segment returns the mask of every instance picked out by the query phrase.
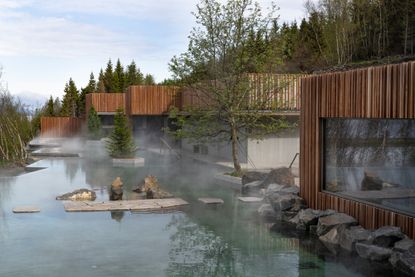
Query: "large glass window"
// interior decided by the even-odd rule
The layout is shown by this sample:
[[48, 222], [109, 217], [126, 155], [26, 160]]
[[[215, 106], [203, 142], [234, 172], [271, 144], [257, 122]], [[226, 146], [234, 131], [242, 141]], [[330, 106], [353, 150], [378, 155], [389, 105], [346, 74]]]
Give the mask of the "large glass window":
[[401, 119], [356, 119], [330, 118], [323, 121], [324, 128], [323, 153], [324, 175], [323, 189], [330, 192], [356, 199], [374, 203], [407, 213], [415, 216], [415, 120]]

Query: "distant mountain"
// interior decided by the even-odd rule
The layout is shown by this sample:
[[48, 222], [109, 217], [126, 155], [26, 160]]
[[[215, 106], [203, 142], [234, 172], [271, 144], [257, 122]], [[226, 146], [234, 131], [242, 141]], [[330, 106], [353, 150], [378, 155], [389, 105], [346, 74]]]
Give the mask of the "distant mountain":
[[31, 92], [22, 92], [18, 94], [14, 94], [14, 96], [18, 98], [21, 102], [27, 109], [30, 114], [33, 114], [36, 108], [39, 108], [45, 104], [45, 102], [49, 99], [46, 96], [38, 94]]

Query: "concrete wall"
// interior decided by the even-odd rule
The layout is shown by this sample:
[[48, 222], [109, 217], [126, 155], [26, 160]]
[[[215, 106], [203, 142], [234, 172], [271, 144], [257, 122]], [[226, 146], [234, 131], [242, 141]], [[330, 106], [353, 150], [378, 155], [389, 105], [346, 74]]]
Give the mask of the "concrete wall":
[[[293, 159], [296, 153], [299, 153], [299, 134], [297, 129], [275, 135], [270, 135], [261, 140], [251, 138], [240, 142], [239, 155], [242, 166], [249, 169], [269, 169], [284, 166], [288, 167]], [[225, 165], [232, 166], [232, 161], [231, 146], [230, 142], [204, 144], [208, 149], [208, 154], [194, 153], [194, 146], [197, 143], [191, 143], [183, 139], [182, 144], [182, 149], [197, 156]], [[293, 165], [294, 169], [299, 167], [299, 160], [298, 156]]]

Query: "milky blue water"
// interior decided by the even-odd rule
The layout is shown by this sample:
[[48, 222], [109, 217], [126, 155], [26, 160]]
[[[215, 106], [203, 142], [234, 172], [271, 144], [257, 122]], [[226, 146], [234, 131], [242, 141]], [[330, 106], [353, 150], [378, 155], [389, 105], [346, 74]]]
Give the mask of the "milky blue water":
[[[257, 204], [242, 203], [237, 200], [238, 188], [214, 179], [214, 174], [224, 170], [187, 160], [166, 159], [145, 153], [146, 165], [140, 168], [116, 168], [104, 161], [92, 162], [77, 158], [51, 159], [38, 162], [32, 165], [44, 169], [14, 177], [0, 177], [0, 276], [222, 276], [388, 276], [390, 272], [352, 257], [339, 258], [327, 251], [314, 239], [287, 231], [270, 230], [270, 225], [259, 220], [256, 215]], [[189, 206], [181, 210], [154, 213], [106, 212], [84, 213], [66, 213], [61, 202], [55, 200], [55, 196], [80, 188], [90, 188], [97, 192], [98, 200], [108, 199], [107, 189], [115, 177], [120, 176], [124, 182], [125, 198], [133, 198], [134, 194], [130, 192], [147, 174], [156, 175], [165, 189], [189, 202]], [[35, 214], [12, 214], [12, 208], [19, 205], [36, 205], [42, 212]], [[226, 203], [219, 206], [205, 206], [197, 201], [197, 197], [221, 197]]]

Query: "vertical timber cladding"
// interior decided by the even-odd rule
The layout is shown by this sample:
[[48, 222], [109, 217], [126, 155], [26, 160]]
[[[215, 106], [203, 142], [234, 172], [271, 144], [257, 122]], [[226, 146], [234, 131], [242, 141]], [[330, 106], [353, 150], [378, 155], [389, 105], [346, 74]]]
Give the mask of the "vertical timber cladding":
[[126, 103], [127, 105], [126, 110], [129, 115], [158, 115], [167, 114], [172, 106], [176, 107], [180, 109], [181, 107], [181, 92], [178, 87], [164, 86], [129, 86], [126, 98], [127, 99]]
[[81, 130], [83, 121], [81, 118], [71, 117], [41, 117], [41, 124], [40, 133], [41, 137], [69, 137], [74, 136], [79, 134]]
[[322, 177], [321, 146], [322, 118], [366, 118], [415, 119], [415, 61], [398, 64], [366, 68], [342, 72], [330, 73], [305, 77], [301, 81], [301, 99], [300, 172], [300, 194], [307, 202], [310, 207], [316, 209], [332, 209], [349, 214], [357, 219], [361, 225], [368, 229], [372, 229], [387, 225], [399, 226], [411, 238], [415, 239], [415, 218], [397, 213], [393, 211], [326, 193], [321, 190]]

